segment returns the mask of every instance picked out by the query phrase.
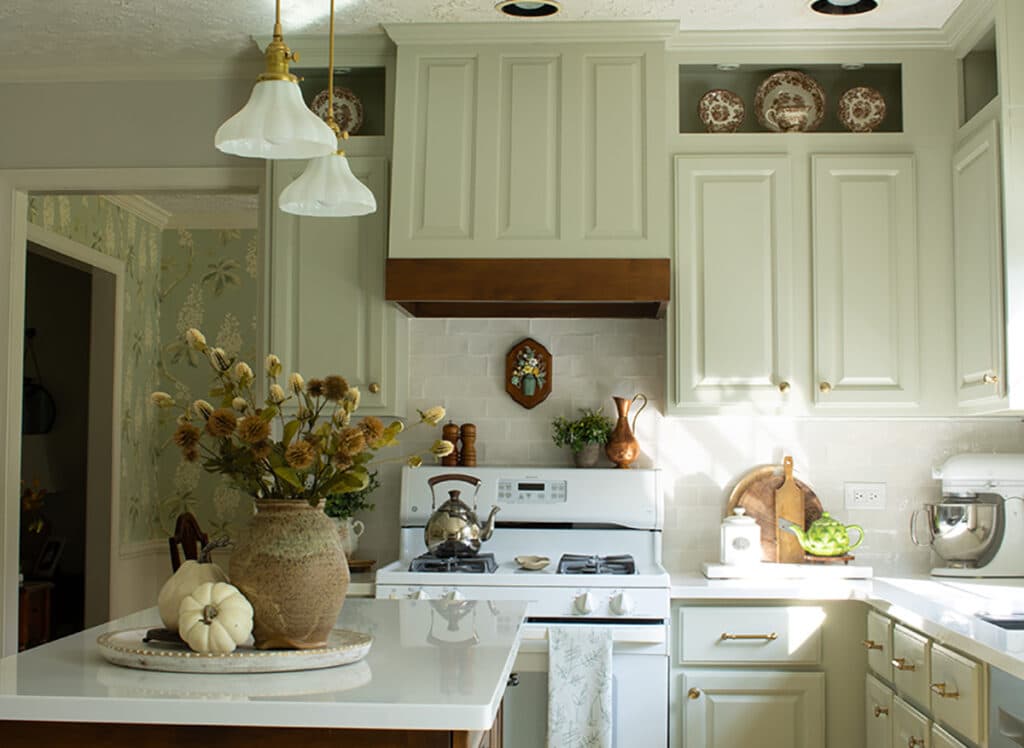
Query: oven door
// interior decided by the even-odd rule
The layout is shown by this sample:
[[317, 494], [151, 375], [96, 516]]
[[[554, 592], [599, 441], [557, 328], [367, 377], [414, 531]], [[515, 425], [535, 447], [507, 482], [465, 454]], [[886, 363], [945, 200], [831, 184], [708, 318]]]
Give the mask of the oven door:
[[[663, 624], [617, 625], [613, 627], [613, 747], [630, 748], [637, 746], [656, 748], [667, 746], [668, 722], [668, 669], [667, 626]], [[505, 694], [503, 748], [543, 748], [546, 744], [548, 663], [547, 650], [547, 627], [543, 624], [526, 623], [511, 680]]]

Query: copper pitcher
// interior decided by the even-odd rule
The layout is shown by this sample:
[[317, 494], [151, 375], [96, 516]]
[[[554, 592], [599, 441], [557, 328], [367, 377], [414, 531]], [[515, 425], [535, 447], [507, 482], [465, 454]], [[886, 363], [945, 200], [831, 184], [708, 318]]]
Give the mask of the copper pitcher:
[[[619, 468], [628, 469], [640, 454], [640, 447], [635, 435], [637, 417], [649, 401], [644, 394], [638, 392], [633, 399], [613, 397], [618, 414], [618, 418], [605, 449], [607, 457]], [[641, 398], [643, 402], [634, 415], [631, 429], [628, 419], [629, 412], [633, 402]]]

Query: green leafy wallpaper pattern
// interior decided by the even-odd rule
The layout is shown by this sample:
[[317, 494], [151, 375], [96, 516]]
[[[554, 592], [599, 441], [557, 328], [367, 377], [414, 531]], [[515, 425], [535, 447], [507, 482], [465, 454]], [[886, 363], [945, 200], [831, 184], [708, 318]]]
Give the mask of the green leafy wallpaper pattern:
[[[211, 344], [223, 348], [229, 356], [243, 359], [259, 372], [262, 362], [257, 361], [259, 333], [256, 311], [258, 302], [258, 255], [256, 230], [178, 230], [163, 231], [163, 260], [161, 264], [160, 323], [162, 346], [160, 356], [161, 387], [180, 402], [191, 402], [198, 398], [207, 398], [212, 373], [204, 357], [184, 343], [184, 332], [193, 326], [202, 330]], [[252, 501], [220, 475], [206, 473], [199, 462], [187, 463], [171, 441], [173, 414], [162, 410], [164, 438], [160, 441], [160, 522], [171, 531], [176, 516], [183, 511], [191, 511], [211, 537], [223, 534], [230, 536], [252, 512]]]
[[31, 223], [125, 262], [121, 423], [120, 526], [120, 544], [142, 542], [164, 536], [158, 511], [158, 475], [157, 414], [149, 403], [149, 394], [157, 387], [161, 345], [159, 284], [161, 255], [161, 232], [158, 227], [141, 219], [100, 196], [84, 195], [41, 195], [29, 197], [29, 219]]

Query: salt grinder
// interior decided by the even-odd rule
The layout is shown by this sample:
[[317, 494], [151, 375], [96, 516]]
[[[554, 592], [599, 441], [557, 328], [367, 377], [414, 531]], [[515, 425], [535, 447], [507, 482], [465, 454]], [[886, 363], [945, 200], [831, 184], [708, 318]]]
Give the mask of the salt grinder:
[[461, 448], [459, 454], [459, 464], [468, 467], [475, 467], [477, 463], [476, 442], [477, 430], [475, 425], [471, 423], [462, 424], [461, 431]]

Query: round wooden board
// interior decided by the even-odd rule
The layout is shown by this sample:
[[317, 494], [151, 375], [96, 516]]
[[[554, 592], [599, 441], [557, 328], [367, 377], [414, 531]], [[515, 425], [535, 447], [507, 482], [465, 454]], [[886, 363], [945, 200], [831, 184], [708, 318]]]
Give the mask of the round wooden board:
[[[783, 465], [764, 465], [751, 470], [742, 477], [731, 494], [726, 511], [726, 516], [731, 516], [736, 506], [746, 509], [746, 514], [757, 521], [761, 529], [762, 557], [763, 561], [774, 562], [777, 558], [777, 551], [775, 505], [775, 492], [784, 481]], [[805, 511], [805, 528], [820, 517], [823, 511], [822, 504], [812, 489], [799, 479], [793, 479], [803, 495]]]

